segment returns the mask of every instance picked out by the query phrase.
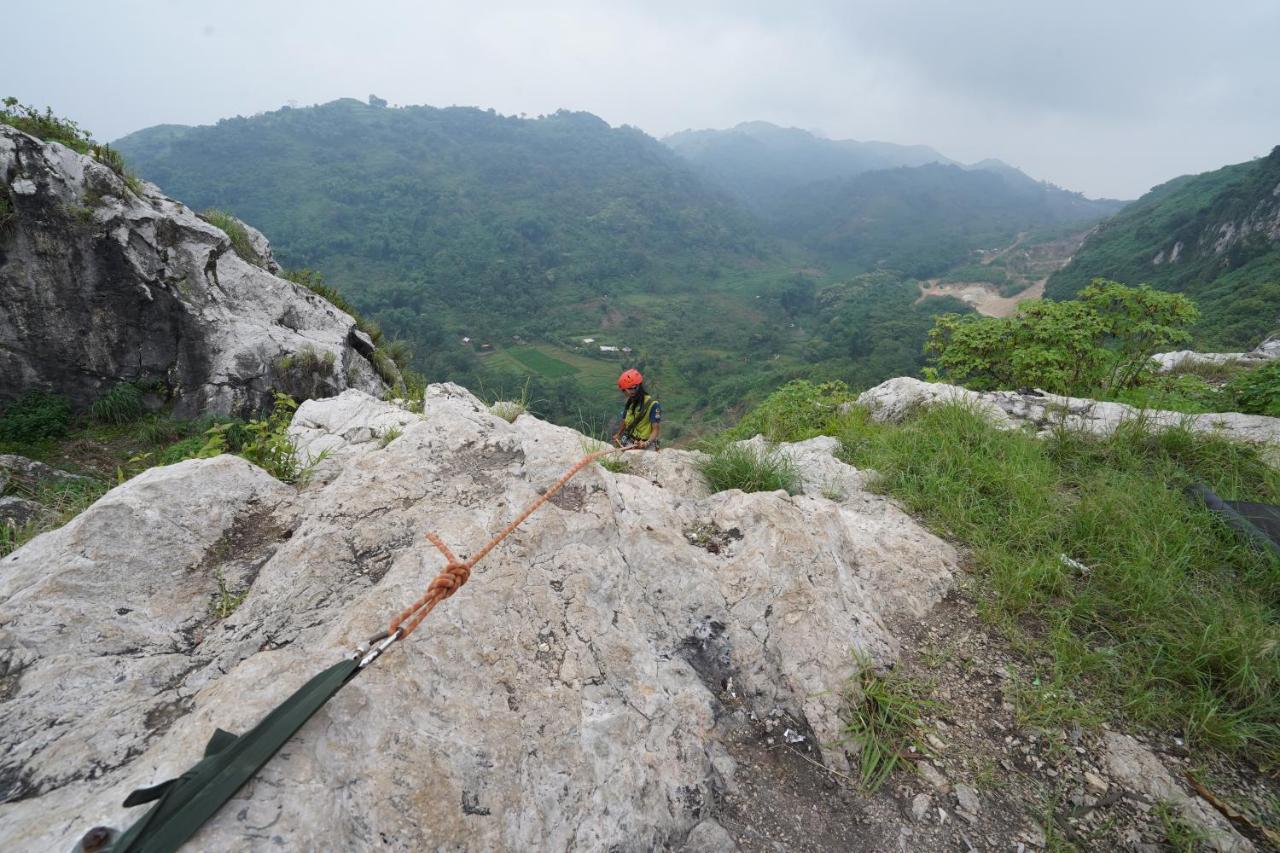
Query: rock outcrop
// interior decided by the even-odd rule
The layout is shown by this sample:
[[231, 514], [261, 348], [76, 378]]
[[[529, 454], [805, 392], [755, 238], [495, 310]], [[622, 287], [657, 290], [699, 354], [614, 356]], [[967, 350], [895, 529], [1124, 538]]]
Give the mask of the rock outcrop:
[[1153, 429], [1183, 426], [1193, 431], [1219, 434], [1232, 440], [1264, 445], [1280, 442], [1280, 419], [1239, 413], [1217, 413], [1193, 415], [1177, 412], [1139, 409], [1124, 404], [1063, 396], [1035, 391], [1028, 392], [1006, 391], [977, 392], [944, 383], [931, 383], [908, 377], [897, 377], [861, 393], [856, 402], [869, 409], [875, 420], [898, 423], [919, 407], [958, 401], [972, 406], [996, 428], [1005, 429], [1031, 427], [1040, 435], [1046, 435], [1056, 428], [1079, 430], [1099, 435], [1109, 434], [1122, 423], [1140, 420]]
[[238, 258], [227, 235], [147, 183], [131, 187], [109, 167], [56, 143], [47, 143], [0, 124], [0, 194], [13, 215], [0, 221], [0, 404], [36, 386], [55, 390], [83, 409], [118, 381], [157, 383], [173, 396], [179, 416], [208, 411], [242, 414], [258, 411], [269, 400], [272, 387], [301, 390], [324, 397], [352, 387], [379, 394], [382, 384], [370, 361], [353, 347], [354, 320], [311, 291], [273, 276], [277, 269], [263, 235], [247, 228], [248, 238], [266, 270]]
[[1165, 373], [1186, 365], [1211, 364], [1215, 365], [1238, 364], [1245, 366], [1257, 366], [1280, 357], [1280, 339], [1268, 338], [1252, 350], [1245, 352], [1229, 352], [1203, 353], [1187, 350], [1159, 353], [1152, 356], [1156, 372]]
[[[479, 564], [469, 584], [342, 691], [193, 840], [193, 849], [727, 850], [750, 829], [722, 814], [751, 767], [778, 766], [779, 748], [804, 749], [803, 761], [845, 768], [841, 713], [857, 650], [883, 665], [897, 657], [896, 622], [923, 616], [950, 587], [958, 555], [889, 501], [861, 490], [861, 476], [819, 440], [784, 448], [819, 493], [707, 493], [696, 473], [697, 454], [674, 451], [628, 453], [629, 474], [591, 465]], [[93, 825], [125, 826], [144, 811], [119, 805], [127, 792], [174, 777], [198, 759], [214, 727], [243, 732], [314, 673], [343, 657], [419, 595], [443, 563], [423, 535], [434, 530], [461, 556], [472, 553], [584, 453], [584, 436], [525, 415], [508, 424], [459, 387], [430, 386], [423, 417], [352, 392], [300, 408], [293, 429], [308, 453], [329, 449], [325, 474], [298, 492], [240, 459], [226, 456], [151, 470], [116, 488], [65, 527], [36, 538], [0, 562], [0, 846], [6, 849], [67, 849]]]

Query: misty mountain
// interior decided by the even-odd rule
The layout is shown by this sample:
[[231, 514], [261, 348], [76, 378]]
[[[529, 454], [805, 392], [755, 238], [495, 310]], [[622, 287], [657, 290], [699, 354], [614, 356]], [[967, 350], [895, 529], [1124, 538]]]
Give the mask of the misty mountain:
[[742, 123], [729, 130], [687, 130], [667, 137], [662, 141], [691, 164], [698, 172], [745, 202], [756, 212], [769, 216], [782, 196], [788, 191], [813, 182], [853, 177], [864, 172], [931, 163], [956, 163], [928, 146], [826, 139], [796, 128], [784, 128], [762, 121]]
[[1266, 157], [1193, 176], [1182, 176], [1157, 187], [1102, 225], [1084, 243], [1070, 264], [1050, 278], [1045, 293], [1054, 298], [1069, 298], [1094, 277], [1100, 276], [1134, 284], [1145, 282], [1156, 288], [1186, 293], [1201, 310], [1202, 318], [1195, 331], [1201, 346], [1234, 349], [1249, 348], [1280, 325], [1280, 145]]
[[1012, 241], [1021, 232], [1039, 227], [1090, 223], [1114, 214], [1124, 203], [1110, 200], [1095, 200], [1034, 180], [1015, 169], [963, 168], [955, 165], [929, 164], [921, 166], [869, 172], [847, 179], [816, 182], [789, 190], [776, 201], [773, 220], [779, 234], [803, 243], [829, 261], [862, 270], [889, 269], [918, 278], [933, 276], [969, 259], [976, 250], [997, 248]]

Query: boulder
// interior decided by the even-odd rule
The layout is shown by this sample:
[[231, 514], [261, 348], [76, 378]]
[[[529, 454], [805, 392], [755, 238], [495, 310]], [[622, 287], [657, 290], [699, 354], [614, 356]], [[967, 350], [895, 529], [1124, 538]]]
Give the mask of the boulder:
[[41, 503], [15, 496], [0, 497], [0, 527], [19, 527], [38, 519], [48, 511]]
[[[925, 614], [948, 590], [959, 565], [955, 549], [917, 525], [890, 501], [869, 494], [836, 502], [819, 494], [707, 492], [696, 484], [697, 454], [666, 450], [636, 456], [631, 474], [590, 465], [478, 564], [468, 584], [338, 694], [192, 839], [192, 849], [733, 850], [715, 806], [734, 785], [737, 749], [767, 749], [762, 740], [732, 741], [754, 719], [786, 717], [809, 761], [846, 769], [840, 712], [855, 669], [854, 649], [887, 666], [899, 647], [890, 625]], [[119, 805], [129, 791], [177, 776], [197, 760], [215, 727], [242, 733], [310, 677], [351, 652], [421, 594], [444, 560], [423, 536], [435, 531], [459, 556], [471, 555], [583, 455], [587, 438], [526, 415], [509, 424], [457, 386], [430, 386], [424, 416], [401, 420], [403, 434], [386, 444], [373, 434], [395, 414], [353, 394], [309, 404], [295, 417], [295, 435], [331, 447], [335, 471], [295, 492], [240, 459], [221, 457], [154, 469], [118, 487], [65, 527], [42, 535], [0, 562], [0, 769], [0, 839], [6, 849], [66, 849], [95, 824], [124, 828], [144, 811]], [[852, 489], [859, 475], [813, 443], [794, 450], [807, 483], [837, 476]]]
[[11, 454], [0, 454], [0, 482], [16, 484], [28, 490], [32, 489], [44, 482], [71, 483], [89, 483], [88, 478], [70, 473], [22, 456]]
[[243, 415], [257, 413], [271, 401], [271, 388], [306, 388], [311, 394], [332, 395], [352, 386], [377, 394], [384, 388], [370, 361], [348, 342], [354, 320], [315, 293], [270, 274], [275, 265], [264, 237], [253, 229], [246, 229], [267, 270], [238, 258], [226, 234], [147, 183], [137, 192], [109, 168], [58, 143], [47, 143], [0, 124], [0, 168], [16, 218], [0, 228], [0, 404], [34, 387], [51, 388], [83, 410], [119, 381], [156, 383], [175, 398], [175, 415], [189, 416], [208, 411]]

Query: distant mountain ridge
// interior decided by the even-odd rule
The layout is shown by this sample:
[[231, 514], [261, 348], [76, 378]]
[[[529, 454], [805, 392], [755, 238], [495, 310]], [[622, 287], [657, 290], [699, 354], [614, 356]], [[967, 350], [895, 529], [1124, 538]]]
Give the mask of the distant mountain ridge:
[[665, 137], [662, 141], [706, 176], [744, 201], [757, 212], [768, 215], [773, 204], [788, 191], [811, 182], [852, 177], [865, 172], [931, 163], [957, 164], [929, 146], [825, 139], [798, 128], [785, 128], [762, 121], [742, 122], [729, 130], [687, 130]]
[[1052, 298], [1067, 299], [1098, 275], [1132, 284], [1148, 283], [1157, 288], [1185, 293], [1197, 303], [1203, 316], [1196, 330], [1199, 346], [1228, 349], [1249, 349], [1280, 325], [1280, 149], [1279, 145], [1266, 157], [1197, 175], [1180, 177], [1158, 186], [1098, 228], [1077, 253], [1070, 264], [1050, 278], [1045, 293]]

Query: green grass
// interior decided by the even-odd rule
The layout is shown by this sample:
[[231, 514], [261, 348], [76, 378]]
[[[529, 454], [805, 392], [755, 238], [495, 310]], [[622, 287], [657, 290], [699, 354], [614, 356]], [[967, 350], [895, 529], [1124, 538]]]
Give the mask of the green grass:
[[918, 732], [918, 721], [928, 713], [936, 712], [941, 706], [937, 701], [929, 698], [929, 687], [894, 673], [877, 673], [868, 659], [858, 658], [859, 670], [845, 696], [844, 740], [855, 748], [859, 761], [859, 781], [863, 789], [869, 792], [877, 791], [895, 770], [907, 760], [902, 757], [913, 746], [919, 753], [924, 751]]
[[[968, 545], [984, 591], [984, 611], [1006, 629], [1030, 658], [1051, 662], [1024, 674], [1019, 712], [1049, 724], [1115, 718], [1183, 732], [1190, 740], [1275, 763], [1280, 757], [1280, 564], [1250, 549], [1180, 492], [1189, 481], [1204, 481], [1226, 498], [1280, 503], [1280, 476], [1247, 447], [1176, 428], [1154, 435], [1133, 424], [1104, 439], [1064, 431], [1042, 442], [1025, 433], [995, 431], [963, 406], [930, 408], [899, 428], [872, 424], [864, 413], [853, 411], [839, 424], [846, 462], [881, 472], [877, 487], [893, 495], [937, 532]], [[1063, 561], [1063, 554], [1088, 568], [1082, 572]]]
[[511, 357], [529, 369], [547, 378], [556, 378], [573, 375], [579, 372], [577, 368], [536, 348], [530, 347], [513, 347], [505, 350]]
[[706, 479], [712, 492], [737, 489], [747, 492], [757, 492], [783, 490], [793, 496], [802, 490], [799, 473], [789, 459], [775, 449], [769, 449], [762, 452], [746, 445], [729, 445], [699, 464], [699, 470]]
[[106, 483], [98, 480], [87, 479], [70, 481], [45, 481], [31, 488], [12, 486], [6, 491], [41, 504], [47, 509], [46, 513], [23, 526], [0, 524], [0, 557], [5, 556], [40, 534], [58, 528], [77, 515], [104, 494], [108, 488]]
[[233, 250], [241, 259], [255, 266], [262, 266], [263, 260], [253, 248], [248, 232], [242, 223], [230, 214], [224, 211], [216, 209], [208, 209], [199, 214], [200, 218], [223, 231], [229, 239]]
[[91, 405], [90, 416], [99, 423], [120, 425], [133, 422], [141, 418], [144, 412], [143, 395], [139, 388], [129, 383], [118, 383]]

